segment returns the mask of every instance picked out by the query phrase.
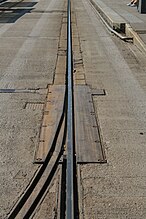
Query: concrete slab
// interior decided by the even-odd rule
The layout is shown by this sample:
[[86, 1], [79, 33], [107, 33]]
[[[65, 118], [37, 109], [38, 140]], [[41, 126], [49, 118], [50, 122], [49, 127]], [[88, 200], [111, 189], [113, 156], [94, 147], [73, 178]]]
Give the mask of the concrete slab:
[[139, 14], [138, 11], [135, 10], [135, 8], [128, 7], [125, 0], [120, 1], [111, 0], [113, 1], [102, 1], [102, 2], [99, 0], [91, 0], [92, 3], [97, 10], [107, 23], [114, 29], [115, 29], [113, 24], [118, 22], [120, 27], [120, 21], [122, 27], [122, 22], [121, 17], [123, 20], [123, 29], [126, 34], [126, 36], [135, 38], [133, 40], [134, 44], [138, 46], [142, 51], [146, 52], [146, 47], [145, 42], [146, 44], [145, 37], [140, 35], [143, 34], [145, 35], [146, 31], [146, 24], [145, 26], [146, 19], [146, 15], [144, 14]]
[[[21, 4], [16, 14], [13, 10], [0, 17], [0, 88], [26, 89], [33, 88], [31, 89], [45, 88], [53, 82], [56, 64], [61, 25], [64, 7], [64, 1], [52, 0], [43, 0], [36, 3], [35, 5], [35, 9], [28, 12], [29, 13], [21, 14], [22, 10], [33, 4], [32, 1], [26, 1], [25, 7]], [[38, 166], [33, 164], [34, 151], [36, 146], [38, 143], [40, 128], [42, 121], [42, 108], [46, 98], [46, 93], [22, 93], [0, 93], [0, 128], [1, 126], [0, 135], [0, 198], [0, 218], [5, 218], [14, 204], [22, 193], [37, 170]]]
[[[89, 164], [80, 166], [81, 194], [82, 199], [81, 210], [81, 218], [102, 218], [115, 219], [120, 218], [124, 219], [128, 218], [133, 219], [145, 219], [146, 215], [145, 207], [146, 201], [145, 187], [146, 173], [145, 151], [146, 135], [146, 130], [145, 126], [146, 118], [145, 114], [146, 108], [145, 102], [146, 95], [144, 89], [145, 77], [145, 55], [133, 45], [125, 43], [107, 33], [97, 17], [95, 15], [87, 0], [78, 1], [74, 0], [79, 34], [80, 38], [83, 57], [83, 61], [85, 72], [86, 83], [92, 87], [106, 89], [106, 95], [102, 96], [94, 97], [94, 103], [99, 124], [101, 136], [104, 144], [108, 163], [103, 165]], [[116, 12], [121, 9], [128, 11], [137, 10], [126, 6], [126, 1], [121, 1], [107, 0], [102, 2], [111, 7]], [[90, 26], [90, 32], [87, 33], [88, 26]], [[136, 17], [136, 12], [131, 14]], [[79, 13], [82, 7], [81, 14]]]
[[123, 31], [121, 32], [125, 32], [125, 25], [126, 21], [118, 14], [113, 10], [105, 4], [104, 5], [103, 1], [97, 0], [91, 0], [91, 2], [99, 12], [102, 16], [113, 29], [117, 29]]
[[134, 28], [132, 29], [138, 33], [142, 33], [140, 34], [145, 33], [146, 33], [146, 24], [143, 22], [139, 23], [131, 23], [131, 27]]
[[[141, 34], [141, 33], [139, 33], [140, 38], [142, 39], [142, 41], [146, 44], [146, 31], [142, 31], [145, 32], [145, 33], [143, 33]], [[141, 31], [140, 31], [141, 32]]]

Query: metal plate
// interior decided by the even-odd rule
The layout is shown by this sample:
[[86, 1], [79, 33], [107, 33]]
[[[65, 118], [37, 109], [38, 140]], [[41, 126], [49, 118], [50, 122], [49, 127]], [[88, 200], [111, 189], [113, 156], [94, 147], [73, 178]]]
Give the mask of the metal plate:
[[63, 85], [54, 85], [49, 87], [49, 94], [47, 98], [46, 107], [45, 105], [43, 120], [40, 134], [39, 143], [39, 144], [36, 150], [34, 159], [34, 163], [43, 163], [45, 159], [47, 154], [51, 147], [51, 143], [54, 138], [59, 122], [62, 115], [64, 104], [65, 86]]
[[101, 163], [106, 162], [104, 151], [102, 147], [101, 142], [98, 125], [97, 122], [94, 109], [92, 97], [92, 93], [89, 87], [87, 86], [75, 86], [75, 133], [76, 145], [77, 163]]
[[44, 103], [38, 102], [40, 103], [35, 102], [37, 103], [33, 102], [30, 102], [26, 103], [26, 104], [24, 108], [28, 110], [34, 110], [32, 111], [37, 110], [43, 110], [44, 106]]
[[106, 95], [105, 89], [91, 89], [92, 95], [95, 96], [101, 96]]

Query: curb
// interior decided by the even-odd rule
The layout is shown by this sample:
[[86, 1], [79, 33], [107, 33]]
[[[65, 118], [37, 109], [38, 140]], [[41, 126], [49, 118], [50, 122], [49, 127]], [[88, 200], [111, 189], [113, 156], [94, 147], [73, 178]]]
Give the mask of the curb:
[[121, 32], [125, 33], [126, 25], [126, 21], [118, 14], [113, 10], [107, 6], [102, 1], [98, 0], [90, 0], [91, 2], [91, 3], [103, 18], [113, 30], [121, 31]]
[[127, 21], [125, 20], [118, 14], [113, 10], [107, 6], [100, 0], [90, 0], [91, 3], [98, 12], [102, 17], [108, 24], [113, 30], [120, 31], [126, 35], [126, 37], [132, 37], [133, 39], [133, 44], [137, 46], [139, 49], [145, 53], [146, 53], [146, 45], [140, 37], [137, 32], [136, 33]]
[[131, 26], [129, 25], [131, 24], [126, 24], [126, 27], [125, 32], [126, 36], [134, 38], [133, 39], [133, 44], [137, 46], [139, 49], [145, 53], [146, 53], [146, 45], [142, 39], [140, 37], [137, 32], [135, 32]]

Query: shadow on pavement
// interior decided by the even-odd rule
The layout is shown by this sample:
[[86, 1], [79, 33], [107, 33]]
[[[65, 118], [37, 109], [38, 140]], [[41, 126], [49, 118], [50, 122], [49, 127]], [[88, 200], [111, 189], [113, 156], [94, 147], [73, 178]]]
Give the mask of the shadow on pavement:
[[15, 2], [7, 2], [1, 5], [0, 6], [0, 23], [13, 23], [15, 22], [21, 17], [27, 13], [31, 13], [32, 9], [34, 9], [33, 7], [39, 2], [19, 2], [21, 3]]

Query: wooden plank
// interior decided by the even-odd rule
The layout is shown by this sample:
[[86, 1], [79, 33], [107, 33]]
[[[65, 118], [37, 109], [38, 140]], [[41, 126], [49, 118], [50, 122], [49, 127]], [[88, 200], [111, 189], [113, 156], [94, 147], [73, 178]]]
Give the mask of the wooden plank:
[[98, 127], [94, 109], [92, 97], [92, 94], [89, 87], [81, 85], [79, 86], [76, 85], [74, 89], [75, 91], [75, 132], [77, 160], [77, 163], [97, 163], [106, 162], [103, 149], [101, 143], [101, 141], [99, 133], [99, 129]]
[[40, 134], [39, 143], [39, 144], [35, 152], [34, 161], [34, 163], [43, 163], [46, 157], [51, 148], [51, 145], [52, 141], [54, 138], [58, 125], [63, 112], [64, 103], [65, 87], [64, 85], [53, 85], [49, 87], [49, 93], [47, 98], [46, 107], [45, 105], [43, 120]]

